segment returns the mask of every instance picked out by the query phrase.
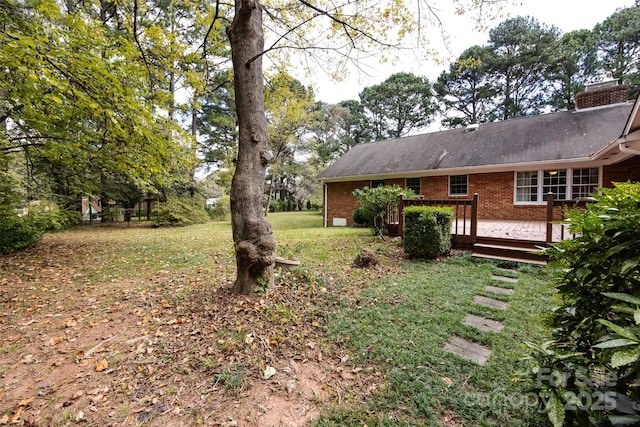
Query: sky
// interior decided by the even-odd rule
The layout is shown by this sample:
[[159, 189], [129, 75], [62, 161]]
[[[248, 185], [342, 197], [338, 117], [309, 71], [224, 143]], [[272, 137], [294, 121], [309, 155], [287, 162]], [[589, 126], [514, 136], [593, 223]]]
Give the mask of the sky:
[[343, 81], [336, 82], [323, 73], [310, 76], [297, 76], [304, 84], [313, 86], [316, 94], [316, 99], [332, 104], [351, 99], [359, 100], [358, 94], [365, 87], [379, 84], [392, 74], [398, 72], [409, 72], [426, 77], [433, 82], [441, 72], [448, 68], [449, 61], [459, 56], [465, 49], [474, 45], [486, 45], [488, 40], [488, 30], [496, 26], [505, 19], [517, 16], [531, 16], [537, 19], [541, 25], [556, 26], [564, 33], [579, 29], [592, 29], [597, 23], [601, 22], [618, 9], [633, 6], [635, 0], [520, 0], [518, 7], [513, 5], [504, 9], [502, 18], [484, 23], [487, 28], [483, 33], [474, 28], [475, 25], [471, 16], [459, 16], [443, 11], [439, 16], [449, 37], [448, 49], [444, 45], [438, 32], [434, 32], [432, 47], [437, 50], [440, 63], [425, 59], [420, 52], [413, 52], [404, 56], [399, 62], [394, 64], [380, 64], [374, 61], [366, 65], [366, 72], [358, 71], [355, 67]]

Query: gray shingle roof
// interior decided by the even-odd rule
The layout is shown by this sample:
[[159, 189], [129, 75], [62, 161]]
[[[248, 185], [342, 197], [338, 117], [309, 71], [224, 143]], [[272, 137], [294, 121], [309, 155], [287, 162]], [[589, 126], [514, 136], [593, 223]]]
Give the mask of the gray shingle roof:
[[318, 176], [324, 179], [425, 171], [506, 165], [521, 163], [585, 159], [622, 134], [633, 106], [630, 102], [592, 109], [559, 112], [492, 123], [481, 124], [477, 131], [466, 131], [464, 128], [418, 135], [355, 146]]

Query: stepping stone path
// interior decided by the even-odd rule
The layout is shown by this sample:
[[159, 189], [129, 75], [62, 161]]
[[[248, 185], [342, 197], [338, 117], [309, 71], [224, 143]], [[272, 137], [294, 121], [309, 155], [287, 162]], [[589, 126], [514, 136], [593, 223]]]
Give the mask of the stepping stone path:
[[518, 280], [519, 279], [510, 277], [492, 274], [490, 278], [491, 278], [491, 280], [503, 282], [508, 283], [517, 283]]
[[484, 365], [490, 356], [491, 350], [488, 348], [483, 346], [452, 335], [446, 342], [444, 348], [445, 350], [458, 355], [463, 358], [470, 360], [480, 365]]
[[474, 327], [484, 332], [500, 332], [503, 328], [503, 323], [495, 320], [485, 318], [471, 314], [467, 314], [463, 320], [463, 324]]
[[513, 289], [499, 287], [488, 285], [485, 287], [485, 291], [495, 294], [502, 295], [512, 295], [514, 291]]
[[482, 296], [474, 296], [474, 303], [485, 307], [498, 309], [502, 310], [506, 310], [508, 308], [508, 304], [506, 302], [491, 298]]
[[[480, 365], [484, 365], [490, 356], [491, 352], [490, 348], [456, 336], [451, 336], [446, 342], [444, 346], [444, 350]], [[498, 321], [471, 314], [466, 314], [462, 324], [473, 327], [483, 332], [500, 333], [503, 328], [503, 323]], [[481, 306], [499, 310], [507, 310], [509, 306], [507, 302], [485, 296], [477, 295], [474, 298], [474, 303]], [[498, 270], [490, 276], [492, 281], [501, 282], [507, 284], [516, 284], [519, 279], [508, 276], [512, 274], [512, 270]], [[488, 285], [483, 289], [488, 293], [503, 296], [508, 296], [513, 295], [514, 290], [506, 287]]]

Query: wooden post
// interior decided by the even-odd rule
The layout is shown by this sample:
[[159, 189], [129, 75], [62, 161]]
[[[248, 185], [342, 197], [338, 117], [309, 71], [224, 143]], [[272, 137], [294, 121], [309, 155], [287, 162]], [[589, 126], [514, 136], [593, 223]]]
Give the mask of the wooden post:
[[401, 194], [400, 197], [398, 209], [398, 236], [402, 237], [404, 236], [403, 223], [404, 198]]
[[546, 214], [547, 225], [546, 228], [546, 244], [552, 243], [553, 239], [553, 203], [554, 197], [552, 192], [548, 192], [546, 196], [547, 207]]
[[472, 205], [471, 210], [471, 231], [470, 229], [471, 237], [471, 244], [475, 244], [476, 240], [477, 232], [478, 210], [478, 202], [479, 194], [474, 192]]

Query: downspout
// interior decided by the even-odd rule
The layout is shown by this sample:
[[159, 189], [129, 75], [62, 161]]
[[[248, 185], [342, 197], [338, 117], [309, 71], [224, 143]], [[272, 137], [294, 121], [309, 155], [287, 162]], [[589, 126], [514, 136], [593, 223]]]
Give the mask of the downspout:
[[323, 205], [323, 219], [324, 227], [325, 229], [328, 225], [328, 216], [327, 218], [328, 212], [328, 205], [327, 207], [328, 201], [328, 190], [326, 182], [322, 185], [324, 186]]

